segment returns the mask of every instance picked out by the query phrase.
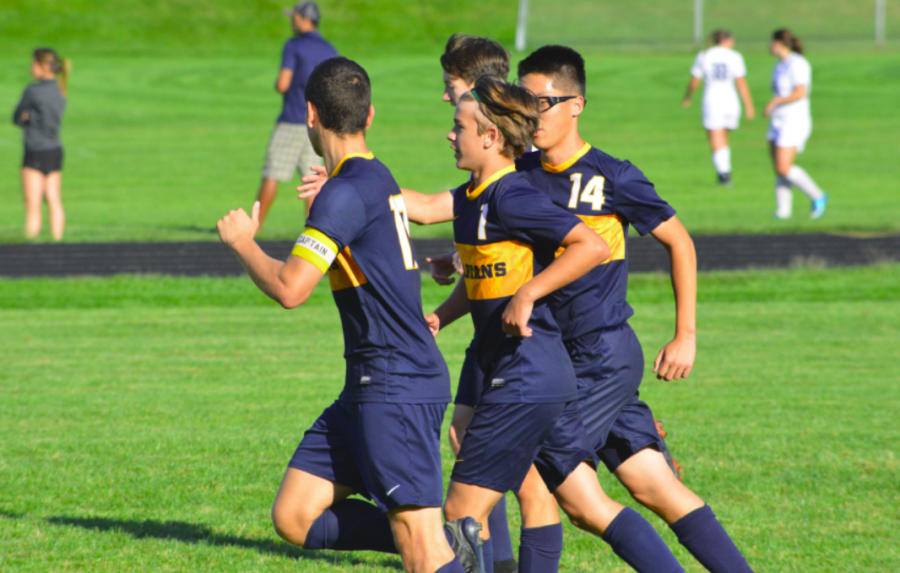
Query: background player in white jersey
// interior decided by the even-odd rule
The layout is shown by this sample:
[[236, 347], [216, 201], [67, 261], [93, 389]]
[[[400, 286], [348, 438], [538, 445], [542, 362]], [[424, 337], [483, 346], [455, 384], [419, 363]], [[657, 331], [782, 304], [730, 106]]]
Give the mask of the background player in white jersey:
[[797, 154], [802, 152], [811, 133], [812, 125], [809, 96], [811, 92], [812, 72], [810, 64], [802, 54], [802, 43], [787, 28], [774, 31], [770, 44], [770, 52], [779, 59], [774, 69], [772, 83], [773, 97], [765, 108], [765, 115], [771, 118], [767, 138], [770, 143], [771, 153], [776, 174], [776, 219], [789, 219], [792, 214], [792, 196], [791, 185], [796, 186], [808, 196], [812, 203], [810, 217], [818, 220], [824, 213], [828, 197], [818, 186], [805, 170], [794, 163]]
[[690, 71], [692, 77], [683, 101], [684, 108], [690, 107], [692, 95], [702, 81], [706, 82], [703, 100], [703, 126], [707, 130], [712, 151], [712, 162], [718, 174], [719, 183], [727, 185], [731, 184], [731, 152], [728, 143], [728, 131], [738, 129], [741, 112], [741, 107], [738, 97], [738, 92], [743, 101], [747, 119], [752, 120], [755, 116], [755, 110], [745, 78], [746, 68], [742, 55], [733, 49], [735, 39], [729, 31], [720, 29], [713, 32], [710, 37], [712, 47], [698, 54]]

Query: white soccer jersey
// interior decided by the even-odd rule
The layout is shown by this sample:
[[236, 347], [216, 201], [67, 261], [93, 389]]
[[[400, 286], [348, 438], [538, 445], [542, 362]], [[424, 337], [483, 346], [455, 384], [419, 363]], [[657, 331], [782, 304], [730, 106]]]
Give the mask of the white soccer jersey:
[[796, 87], [802, 85], [806, 86], [806, 96], [798, 101], [778, 106], [773, 113], [773, 117], [791, 118], [808, 117], [810, 112], [809, 96], [811, 92], [812, 72], [810, 64], [801, 54], [791, 53], [787, 58], [777, 63], [774, 69], [772, 81], [772, 89], [774, 94], [779, 97], [786, 97], [791, 95]]
[[705, 88], [703, 102], [704, 109], [712, 112], [725, 111], [740, 113], [740, 104], [733, 80], [746, 76], [746, 67], [741, 54], [727, 47], [717, 46], [699, 53], [691, 69], [691, 75], [705, 81]]

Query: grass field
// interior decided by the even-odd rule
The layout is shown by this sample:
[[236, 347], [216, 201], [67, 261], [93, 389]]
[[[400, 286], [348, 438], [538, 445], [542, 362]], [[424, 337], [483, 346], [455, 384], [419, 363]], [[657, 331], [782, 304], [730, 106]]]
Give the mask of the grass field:
[[[303, 430], [339, 391], [343, 374], [340, 326], [327, 290], [319, 289], [306, 307], [287, 313], [263, 297], [247, 279], [190, 279], [120, 277], [109, 279], [0, 281], [0, 571], [351, 571], [400, 570], [397, 558], [361, 554], [307, 553], [278, 541], [268, 521], [268, 509], [283, 470]], [[700, 277], [698, 363], [689, 381], [665, 384], [646, 376], [642, 394], [670, 430], [670, 445], [685, 469], [685, 481], [711, 504], [758, 571], [882, 572], [900, 569], [897, 424], [900, 390], [895, 358], [900, 326], [900, 308], [896, 296], [900, 265], [844, 270], [803, 270], [705, 274]], [[632, 322], [650, 360], [672, 330], [671, 291], [663, 275], [632, 275], [630, 296], [637, 313]], [[627, 571], [603, 544], [567, 526], [563, 571]], [[449, 327], [438, 340], [452, 370], [456, 373], [472, 327], [465, 321]], [[658, 520], [651, 518], [690, 572], [701, 571]], [[448, 291], [426, 283], [425, 309], [435, 306]], [[602, 472], [601, 482], [617, 498], [625, 502], [623, 489]], [[452, 462], [445, 445], [445, 471]]]
[[[281, 102], [272, 88], [287, 23], [269, 15], [278, 6], [269, 2], [146, 2], [134, 0], [107, 10], [83, 1], [73, 2], [57, 15], [48, 2], [17, 2], [0, 11], [0, 109], [12, 109], [27, 82], [28, 50], [39, 43], [55, 43], [75, 64], [63, 136], [66, 152], [64, 187], [68, 241], [163, 240], [212, 240], [214, 221], [229, 208], [250, 205], [255, 194], [268, 139]], [[895, 232], [900, 229], [900, 171], [893, 156], [900, 131], [900, 112], [894, 104], [900, 84], [900, 53], [857, 50], [845, 54], [813, 41], [807, 49], [816, 73], [813, 100], [815, 131], [800, 161], [832, 196], [828, 214], [820, 222], [806, 220], [807, 199], [798, 193], [793, 222], [773, 221], [773, 181], [765, 143], [766, 119], [748, 122], [732, 137], [735, 188], [724, 190], [716, 186], [700, 121], [699, 94], [691, 110], [679, 107], [693, 52], [630, 54], [584, 48], [589, 67], [588, 102], [582, 125], [586, 140], [641, 167], [678, 211], [690, 231], [697, 233], [811, 231]], [[458, 184], [467, 176], [455, 169], [445, 138], [452, 112], [440, 99], [439, 47], [451, 31], [462, 30], [510, 42], [514, 19], [514, 6], [442, 1], [391, 3], [388, 12], [363, 1], [337, 4], [322, 28], [342, 52], [362, 62], [372, 76], [376, 117], [369, 139], [372, 150], [392, 169], [401, 185], [437, 192]], [[0, 242], [20, 241], [23, 215], [19, 177], [21, 147], [19, 129], [4, 123], [0, 133]], [[286, 184], [262, 237], [293, 239], [302, 227], [302, 207]], [[738, 49], [747, 50], [748, 79], [759, 109], [767, 102], [773, 59], [763, 53], [764, 44], [739, 42]], [[448, 236], [449, 226], [415, 229], [416, 236]], [[32, 21], [46, 22], [47, 33], [34, 29]]]

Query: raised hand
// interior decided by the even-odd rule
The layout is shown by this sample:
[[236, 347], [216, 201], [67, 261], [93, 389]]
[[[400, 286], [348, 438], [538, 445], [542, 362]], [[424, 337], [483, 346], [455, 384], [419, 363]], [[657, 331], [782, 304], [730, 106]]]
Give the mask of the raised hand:
[[221, 241], [228, 246], [233, 248], [240, 243], [248, 240], [252, 241], [259, 228], [260, 201], [256, 201], [252, 208], [251, 215], [249, 215], [241, 208], [235, 210], [231, 210], [228, 214], [218, 221], [216, 227]]
[[297, 188], [299, 199], [309, 199], [314, 197], [320, 192], [322, 187], [328, 179], [328, 174], [324, 166], [320, 165], [312, 165], [311, 169], [314, 173], [302, 177], [303, 184]]

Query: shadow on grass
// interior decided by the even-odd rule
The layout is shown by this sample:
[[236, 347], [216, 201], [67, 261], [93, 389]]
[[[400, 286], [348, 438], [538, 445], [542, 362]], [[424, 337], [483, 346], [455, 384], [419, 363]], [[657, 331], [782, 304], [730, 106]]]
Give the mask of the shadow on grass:
[[[262, 554], [273, 555], [297, 560], [326, 561], [333, 564], [354, 565], [365, 563], [349, 554], [340, 552], [320, 552], [306, 551], [284, 542], [262, 539], [257, 539], [216, 533], [209, 526], [176, 521], [126, 520], [103, 518], [85, 518], [58, 516], [46, 518], [47, 522], [56, 525], [77, 527], [101, 532], [120, 531], [128, 534], [137, 539], [149, 539], [174, 540], [189, 544], [205, 544], [213, 546], [228, 546], [250, 549]], [[401, 571], [402, 566], [398, 563], [382, 565]]]

